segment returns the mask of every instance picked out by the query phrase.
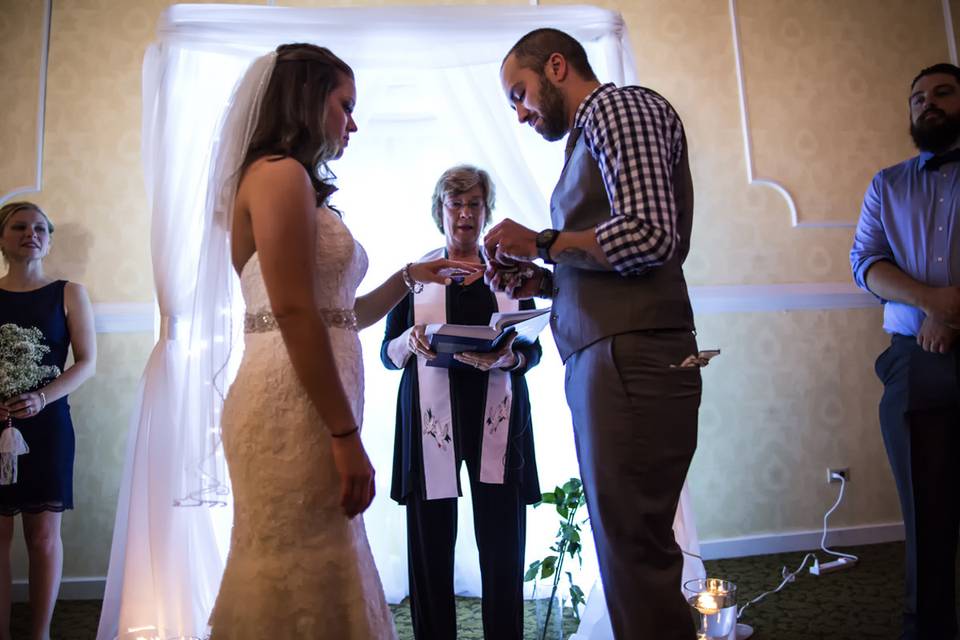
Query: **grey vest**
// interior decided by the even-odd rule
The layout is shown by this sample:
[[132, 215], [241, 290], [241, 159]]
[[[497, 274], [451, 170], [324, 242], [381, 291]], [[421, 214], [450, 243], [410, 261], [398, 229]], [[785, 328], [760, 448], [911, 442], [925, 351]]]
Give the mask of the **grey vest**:
[[[574, 353], [606, 337], [634, 331], [671, 329], [694, 330], [693, 314], [682, 269], [689, 247], [693, 208], [693, 192], [684, 140], [683, 153], [672, 175], [679, 240], [673, 256], [664, 264], [638, 276], [624, 276], [614, 271], [592, 271], [559, 264], [554, 269], [553, 313], [551, 324], [561, 358], [565, 361]], [[551, 218], [554, 228], [570, 231], [587, 230], [611, 218], [611, 211], [607, 193], [598, 164], [593, 158], [579, 128], [571, 130], [567, 145], [568, 155], [566, 163], [551, 197]]]

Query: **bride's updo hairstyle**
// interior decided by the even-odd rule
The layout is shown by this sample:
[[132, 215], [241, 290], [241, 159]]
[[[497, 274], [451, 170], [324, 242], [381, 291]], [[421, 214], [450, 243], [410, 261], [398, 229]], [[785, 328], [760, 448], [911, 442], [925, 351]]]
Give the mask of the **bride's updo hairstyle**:
[[317, 195], [317, 204], [321, 205], [335, 189], [328, 181], [331, 175], [325, 164], [339, 152], [339, 141], [325, 140], [324, 132], [327, 98], [344, 78], [355, 79], [352, 69], [328, 49], [310, 44], [297, 43], [278, 46], [275, 66], [263, 97], [257, 123], [242, 166], [243, 171], [257, 160], [265, 156], [280, 156], [294, 158], [306, 168]]

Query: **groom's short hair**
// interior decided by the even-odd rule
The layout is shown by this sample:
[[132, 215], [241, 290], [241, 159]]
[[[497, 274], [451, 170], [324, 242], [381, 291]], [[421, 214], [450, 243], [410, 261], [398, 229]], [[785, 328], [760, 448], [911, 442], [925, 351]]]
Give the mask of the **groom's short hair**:
[[544, 68], [550, 56], [554, 53], [562, 54], [569, 65], [585, 80], [598, 80], [590, 64], [585, 50], [579, 41], [563, 31], [551, 28], [541, 28], [530, 32], [523, 36], [510, 50], [504, 58], [504, 63], [511, 55], [515, 56], [521, 68], [531, 69], [540, 74], [544, 73]]

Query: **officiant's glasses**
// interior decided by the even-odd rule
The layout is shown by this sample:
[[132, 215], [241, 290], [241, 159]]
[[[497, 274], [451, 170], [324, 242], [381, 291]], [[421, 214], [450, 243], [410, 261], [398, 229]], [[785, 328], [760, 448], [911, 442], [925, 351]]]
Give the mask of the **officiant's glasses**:
[[452, 211], [458, 211], [465, 208], [468, 212], [475, 213], [480, 212], [484, 206], [483, 200], [479, 199], [465, 201], [458, 199], [444, 200], [444, 206]]

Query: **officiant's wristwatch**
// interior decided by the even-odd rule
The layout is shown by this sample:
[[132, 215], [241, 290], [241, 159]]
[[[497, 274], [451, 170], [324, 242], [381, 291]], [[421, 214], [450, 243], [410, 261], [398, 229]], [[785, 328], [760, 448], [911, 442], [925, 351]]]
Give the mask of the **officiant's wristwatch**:
[[556, 264], [550, 257], [550, 249], [555, 242], [560, 232], [555, 229], [545, 229], [537, 234], [535, 241], [538, 257], [548, 264]]

